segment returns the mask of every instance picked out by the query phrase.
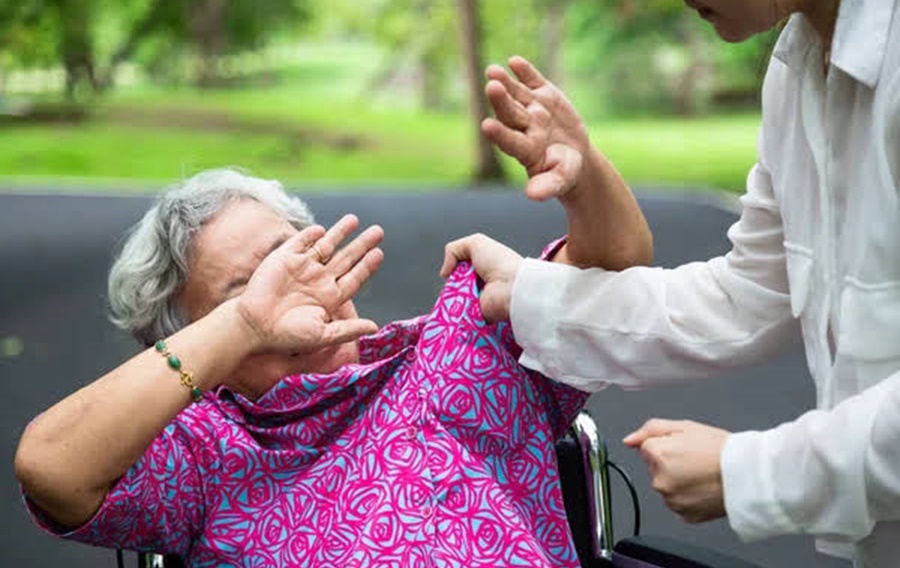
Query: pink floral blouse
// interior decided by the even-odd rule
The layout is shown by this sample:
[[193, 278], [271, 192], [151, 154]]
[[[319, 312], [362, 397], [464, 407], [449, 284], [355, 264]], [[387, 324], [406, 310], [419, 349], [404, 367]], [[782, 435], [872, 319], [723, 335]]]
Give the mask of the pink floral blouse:
[[578, 561], [566, 518], [553, 446], [588, 396], [517, 365], [518, 350], [507, 324], [487, 325], [482, 318], [477, 298], [477, 277], [466, 263], [451, 275], [433, 310], [425, 316], [388, 325], [375, 335], [361, 340], [361, 362], [327, 375], [315, 374], [287, 377], [255, 402], [222, 387], [183, 411], [165, 428], [134, 467], [114, 486], [93, 519], [73, 532], [59, 533], [32, 508], [37, 523], [63, 537], [96, 545], [179, 554], [192, 566], [307, 567], [402, 566], [471, 567], [480, 566], [577, 567]]

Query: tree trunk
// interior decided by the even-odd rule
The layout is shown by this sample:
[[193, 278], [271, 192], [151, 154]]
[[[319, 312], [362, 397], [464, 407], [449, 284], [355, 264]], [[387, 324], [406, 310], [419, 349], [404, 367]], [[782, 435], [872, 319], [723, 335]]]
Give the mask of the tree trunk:
[[461, 37], [464, 57], [464, 63], [469, 83], [470, 109], [478, 141], [477, 162], [473, 177], [475, 182], [504, 180], [505, 176], [501, 165], [491, 143], [481, 132], [481, 122], [488, 117], [488, 104], [484, 93], [483, 64], [481, 54], [481, 30], [479, 14], [477, 8], [477, 0], [458, 0], [459, 4]]
[[61, 58], [66, 75], [65, 88], [65, 93], [68, 100], [73, 101], [76, 97], [81, 84], [86, 83], [94, 93], [99, 89], [95, 74], [93, 46], [93, 39], [90, 28], [91, 16], [88, 3], [77, 0], [59, 0], [56, 5], [61, 28], [61, 36], [59, 45]]
[[196, 80], [197, 86], [201, 88], [215, 86], [218, 81], [218, 61], [224, 50], [226, 41], [225, 24], [225, 13], [227, 0], [195, 0], [188, 2], [188, 24], [192, 38], [192, 42], [196, 48], [199, 59]]
[[711, 62], [707, 54], [709, 48], [705, 45], [703, 36], [693, 22], [686, 18], [682, 20], [684, 42], [688, 46], [689, 56], [688, 66], [676, 80], [675, 97], [678, 113], [683, 116], [693, 116], [704, 113], [709, 105], [709, 83], [711, 71]]
[[543, 70], [546, 77], [552, 82], [561, 88], [563, 80], [562, 43], [564, 35], [565, 12], [568, 6], [568, 0], [550, 0], [543, 2], [542, 11], [546, 10], [547, 17], [541, 22], [540, 31], [543, 52], [542, 56]]

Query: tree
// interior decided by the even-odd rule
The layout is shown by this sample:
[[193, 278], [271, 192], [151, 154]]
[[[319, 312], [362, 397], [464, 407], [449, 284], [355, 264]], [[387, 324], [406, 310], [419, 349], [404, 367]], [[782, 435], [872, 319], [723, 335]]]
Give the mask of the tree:
[[[277, 31], [303, 23], [308, 16], [305, 0], [267, 0], [263, 3], [256, 0], [0, 0], [0, 49], [20, 53], [27, 42], [39, 40], [55, 45], [54, 63], [62, 64], [66, 73], [66, 95], [73, 99], [80, 90], [96, 92], [113, 85], [117, 66], [135, 56], [142, 44], [152, 40], [158, 40], [184, 53], [195, 55], [198, 62], [195, 79], [200, 86], [216, 84], [220, 57], [228, 53], [260, 47]], [[101, 54], [98, 48], [95, 33], [101, 14], [114, 22], [114, 27], [123, 31], [118, 45]], [[21, 62], [28, 63], [26, 55]]]
[[306, 0], [211, 0], [181, 0], [182, 8], [185, 12], [187, 39], [190, 46], [199, 57], [200, 63], [195, 82], [200, 86], [209, 86], [218, 82], [218, 59], [223, 55], [261, 47], [275, 32], [299, 26], [309, 18], [309, 11]]
[[17, 53], [20, 62], [39, 64], [50, 63], [43, 57], [33, 57], [27, 49], [37, 43], [52, 46], [47, 52], [54, 54], [51, 59], [61, 63], [65, 71], [65, 92], [68, 99], [72, 100], [81, 86], [85, 85], [92, 90], [97, 89], [97, 82], [91, 21], [94, 15], [95, 0], [4, 0], [0, 6], [0, 38], [0, 47]]
[[475, 181], [493, 181], [505, 179], [504, 172], [492, 144], [481, 132], [481, 122], [489, 116], [488, 107], [484, 92], [484, 84], [483, 74], [484, 64], [481, 53], [482, 34], [477, 0], [458, 0], [459, 6], [461, 37], [464, 55], [464, 65], [467, 73], [470, 99], [470, 110], [476, 131], [477, 143], [477, 159], [476, 168], [473, 176]]

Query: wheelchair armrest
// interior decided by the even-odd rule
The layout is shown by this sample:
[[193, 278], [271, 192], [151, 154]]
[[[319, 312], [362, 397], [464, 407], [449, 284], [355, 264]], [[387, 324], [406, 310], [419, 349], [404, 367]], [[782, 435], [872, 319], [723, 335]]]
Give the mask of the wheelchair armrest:
[[614, 559], [622, 556], [635, 560], [639, 560], [655, 566], [664, 566], [668, 568], [761, 568], [757, 565], [715, 551], [662, 537], [652, 536], [637, 536], [621, 540], [614, 546]]

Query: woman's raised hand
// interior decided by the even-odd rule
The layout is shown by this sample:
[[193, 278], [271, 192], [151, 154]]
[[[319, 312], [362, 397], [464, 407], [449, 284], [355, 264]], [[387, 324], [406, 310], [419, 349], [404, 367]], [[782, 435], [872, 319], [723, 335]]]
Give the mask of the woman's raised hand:
[[346, 215], [327, 231], [322, 226], [314, 226], [299, 232], [267, 256], [259, 265], [245, 289], [235, 300], [238, 313], [251, 330], [255, 351], [305, 353], [326, 347], [355, 340], [378, 330], [374, 321], [363, 319], [335, 319], [339, 309], [347, 303], [379, 268], [383, 259], [383, 252], [377, 247], [383, 238], [383, 230], [377, 226], [369, 227], [340, 250], [339, 245], [354, 232], [360, 223], [354, 215]]
[[517, 159], [525, 168], [529, 176], [526, 193], [529, 198], [541, 201], [566, 195], [577, 184], [590, 149], [590, 143], [584, 123], [562, 91], [544, 78], [538, 70], [525, 59], [517, 56], [509, 59], [509, 66], [517, 78], [512, 77], [501, 67], [495, 64], [488, 67], [486, 73], [488, 80], [485, 91], [497, 117], [483, 120], [482, 130], [503, 152]]

